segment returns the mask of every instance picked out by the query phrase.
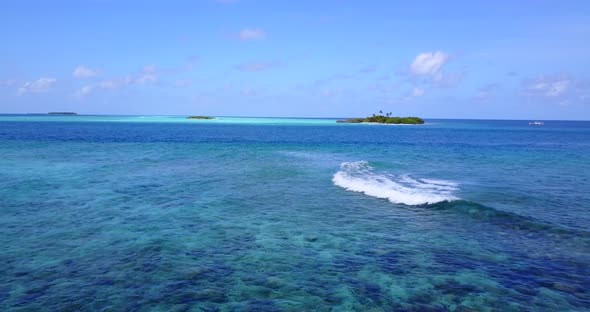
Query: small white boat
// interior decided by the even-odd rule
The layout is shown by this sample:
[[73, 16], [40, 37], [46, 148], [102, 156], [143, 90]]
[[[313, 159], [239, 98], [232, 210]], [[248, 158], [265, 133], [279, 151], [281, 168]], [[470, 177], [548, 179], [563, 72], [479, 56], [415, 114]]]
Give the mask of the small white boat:
[[530, 124], [528, 125], [532, 125], [539, 126], [544, 125], [544, 122], [540, 121], [533, 121], [528, 123]]

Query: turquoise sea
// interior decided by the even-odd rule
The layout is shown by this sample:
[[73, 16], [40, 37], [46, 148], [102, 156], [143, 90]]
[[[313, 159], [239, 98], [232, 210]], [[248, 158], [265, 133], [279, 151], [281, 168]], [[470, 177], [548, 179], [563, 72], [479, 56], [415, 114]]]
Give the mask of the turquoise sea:
[[528, 125], [530, 121], [431, 120], [420, 126], [336, 124], [334, 119], [256, 118], [223, 117], [213, 120], [192, 120], [168, 116], [80, 116], [0, 115], [0, 311], [590, 311], [590, 122], [545, 121], [543, 126]]

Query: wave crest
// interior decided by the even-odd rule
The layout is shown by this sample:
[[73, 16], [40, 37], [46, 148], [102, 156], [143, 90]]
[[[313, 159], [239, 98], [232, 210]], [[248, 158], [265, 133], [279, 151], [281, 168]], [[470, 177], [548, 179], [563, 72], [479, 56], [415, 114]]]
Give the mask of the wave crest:
[[335, 173], [332, 179], [333, 183], [338, 186], [350, 191], [363, 193], [369, 196], [386, 199], [393, 203], [409, 205], [415, 205], [432, 204], [445, 201], [457, 200], [453, 193], [458, 190], [458, 184], [450, 181], [434, 179], [414, 179], [407, 175], [396, 176], [388, 174], [379, 174], [375, 172], [374, 168], [369, 165], [367, 161], [358, 161], [354, 162], [345, 162], [341, 164], [339, 171]]

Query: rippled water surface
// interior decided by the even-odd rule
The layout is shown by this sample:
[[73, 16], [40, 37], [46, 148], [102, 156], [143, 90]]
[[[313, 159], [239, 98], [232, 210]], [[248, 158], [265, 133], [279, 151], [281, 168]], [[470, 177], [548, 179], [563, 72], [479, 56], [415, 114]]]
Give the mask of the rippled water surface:
[[220, 118], [213, 120], [186, 120], [180, 117], [98, 116], [2, 116], [0, 120], [0, 311], [8, 311], [398, 311], [585, 311], [590, 305], [590, 122], [546, 121], [544, 126], [529, 126], [528, 121], [487, 121], [429, 120], [423, 126], [387, 126], [336, 124], [334, 119]]

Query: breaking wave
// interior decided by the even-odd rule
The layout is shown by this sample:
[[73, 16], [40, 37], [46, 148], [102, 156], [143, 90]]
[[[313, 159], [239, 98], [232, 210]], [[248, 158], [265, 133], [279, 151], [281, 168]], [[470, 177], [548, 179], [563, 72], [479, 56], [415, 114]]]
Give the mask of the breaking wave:
[[488, 222], [500, 227], [532, 233], [544, 233], [558, 236], [562, 238], [574, 237], [584, 239], [584, 242], [575, 241], [580, 244], [589, 242], [585, 240], [590, 238], [590, 231], [568, 228], [527, 216], [522, 216], [512, 212], [499, 210], [473, 202], [460, 199], [453, 194], [459, 190], [457, 182], [435, 179], [415, 179], [407, 175], [377, 174], [374, 169], [367, 161], [343, 162], [339, 171], [334, 174], [332, 181], [336, 185], [350, 191], [359, 192], [372, 197], [387, 199], [393, 203], [415, 206], [423, 206], [432, 211], [447, 211], [479, 220]]
[[407, 175], [403, 175], [397, 176], [389, 174], [379, 174], [365, 161], [357, 161], [355, 162], [345, 162], [341, 164], [339, 171], [335, 173], [332, 179], [334, 184], [347, 190], [357, 192], [363, 193], [369, 196], [386, 199], [393, 203], [409, 205], [415, 205], [432, 204], [447, 201], [452, 201], [460, 198], [454, 196], [454, 192], [458, 190], [458, 184], [454, 182], [450, 181], [434, 179], [415, 179]]

